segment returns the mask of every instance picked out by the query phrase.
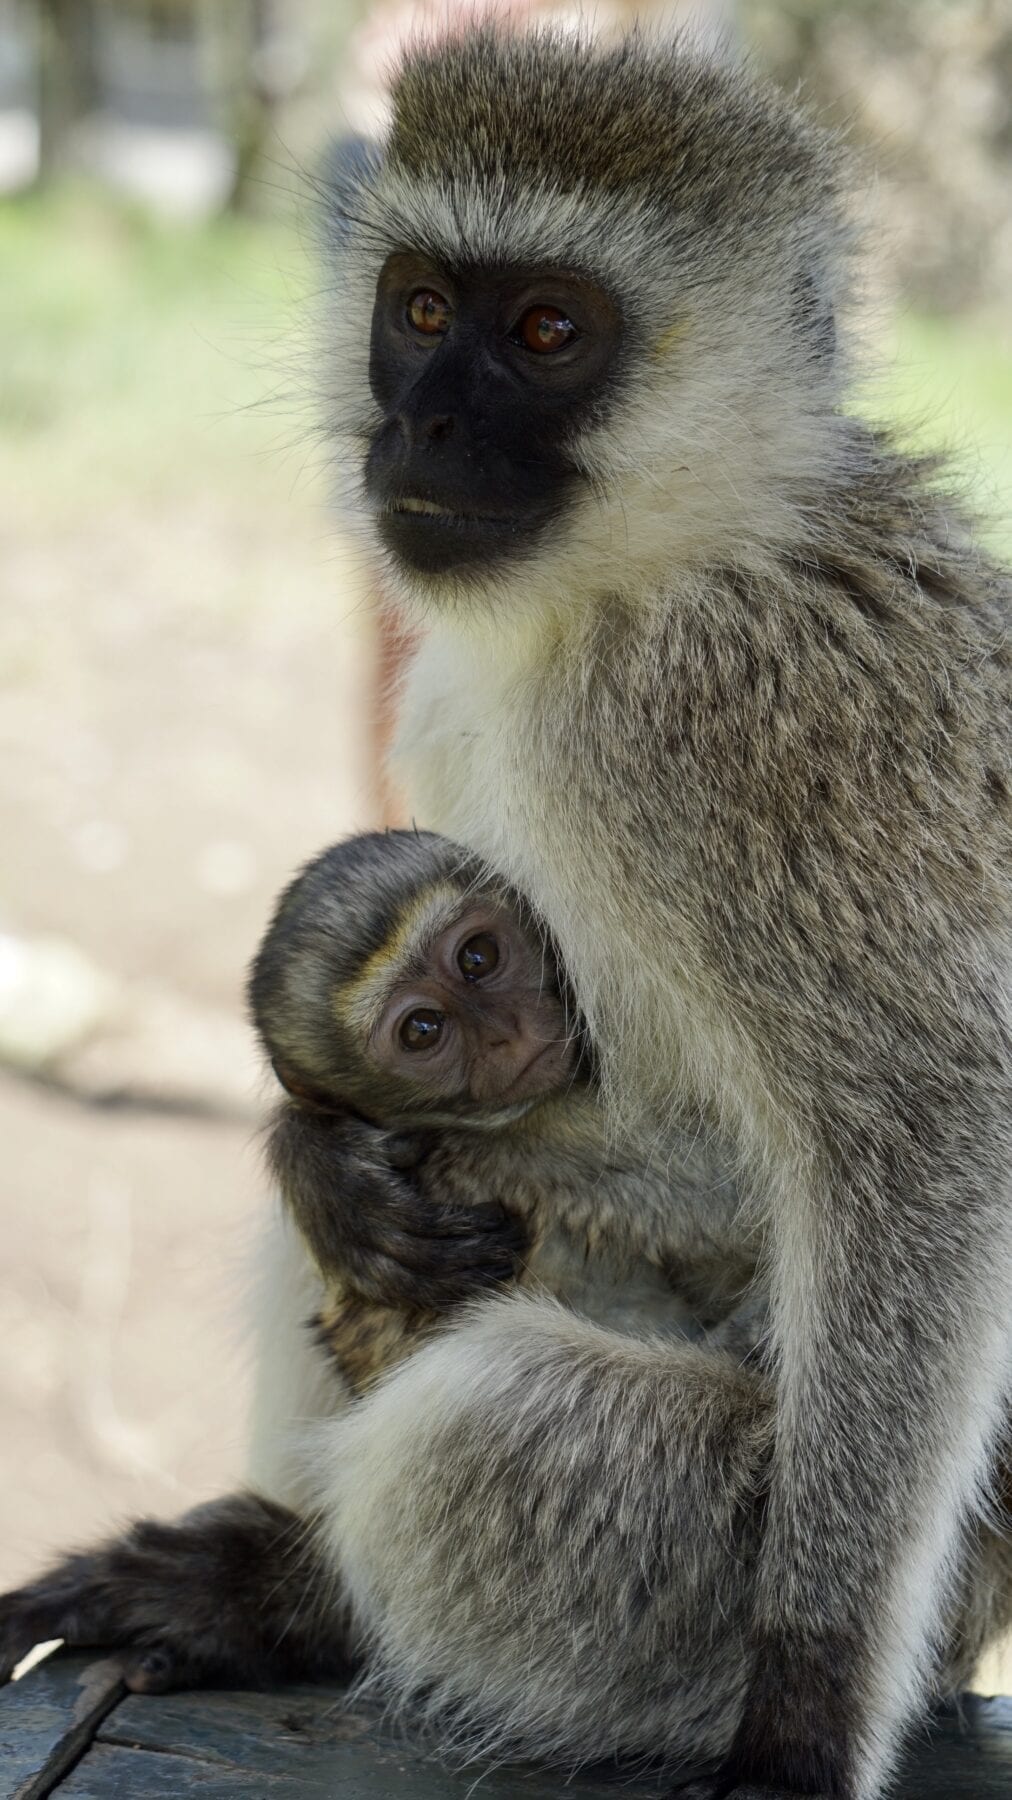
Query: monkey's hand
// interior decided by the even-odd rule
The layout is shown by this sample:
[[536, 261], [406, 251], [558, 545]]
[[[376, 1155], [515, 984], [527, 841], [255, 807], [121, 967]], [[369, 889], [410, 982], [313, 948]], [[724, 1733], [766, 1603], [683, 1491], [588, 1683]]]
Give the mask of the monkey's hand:
[[323, 1599], [329, 1588], [303, 1519], [253, 1494], [239, 1494], [195, 1509], [174, 1525], [143, 1519], [95, 1550], [68, 1556], [31, 1584], [0, 1597], [0, 1682], [37, 1643], [59, 1638], [72, 1647], [104, 1647], [120, 1651], [123, 1679], [134, 1692], [152, 1692], [206, 1684], [258, 1686], [272, 1681], [348, 1674], [347, 1623], [340, 1605]]
[[400, 1134], [386, 1131], [351, 1114], [316, 1114], [285, 1106], [270, 1138], [269, 1156], [285, 1200], [323, 1275], [341, 1280], [370, 1302], [398, 1308], [443, 1311], [486, 1288], [513, 1280], [528, 1242], [525, 1227], [495, 1200], [466, 1205], [449, 1197], [435, 1167], [426, 1168], [427, 1152], [440, 1141], [440, 1132]]

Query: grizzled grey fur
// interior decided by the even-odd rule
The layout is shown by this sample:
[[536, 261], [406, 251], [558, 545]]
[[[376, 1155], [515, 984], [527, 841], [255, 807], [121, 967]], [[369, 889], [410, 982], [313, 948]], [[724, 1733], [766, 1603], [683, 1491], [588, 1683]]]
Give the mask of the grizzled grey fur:
[[[533, 899], [556, 939], [596, 1045], [616, 1142], [633, 1134], [661, 1155], [689, 1106], [735, 1141], [766, 1242], [778, 1384], [775, 1455], [745, 1642], [743, 1702], [719, 1791], [870, 1798], [882, 1791], [905, 1727], [937, 1679], [936, 1647], [965, 1532], [988, 1493], [1009, 1381], [1012, 1292], [1010, 950], [1009, 580], [977, 544], [966, 511], [931, 461], [906, 456], [842, 405], [854, 354], [843, 327], [852, 238], [840, 147], [750, 76], [634, 39], [616, 50], [485, 32], [415, 55], [397, 87], [389, 156], [362, 187], [340, 273], [331, 379], [335, 424], [376, 454], [394, 428], [366, 369], [374, 289], [388, 258], [412, 252], [437, 290], [517, 266], [582, 273], [612, 295], [623, 321], [612, 372], [568, 447], [570, 480], [551, 530], [483, 566], [419, 569], [389, 551], [390, 529], [366, 486], [362, 528], [386, 548], [390, 583], [427, 632], [407, 679], [400, 755], [417, 819], [466, 845]], [[333, 1541], [411, 1680], [468, 1683], [453, 1659], [457, 1616], [444, 1601], [447, 1568], [475, 1553], [458, 1509], [424, 1560], [406, 1535]], [[453, 1388], [449, 1339], [426, 1433], [471, 1405], [474, 1431], [496, 1379], [491, 1310]], [[428, 447], [426, 498], [438, 501], [449, 428], [472, 433], [476, 484], [495, 445], [456, 397]], [[513, 1723], [524, 1659], [501, 1682], [477, 1673], [472, 1702]], [[393, 1448], [381, 1466], [406, 1507], [421, 1499], [416, 1463]], [[554, 1406], [569, 1421], [577, 1392], [559, 1372]], [[623, 1458], [621, 1479], [650, 1485], [643, 1464]], [[693, 1736], [671, 1701], [670, 1737]], [[538, 1670], [527, 1695], [539, 1707], [549, 1686]], [[594, 1580], [608, 1575], [606, 1532]]]

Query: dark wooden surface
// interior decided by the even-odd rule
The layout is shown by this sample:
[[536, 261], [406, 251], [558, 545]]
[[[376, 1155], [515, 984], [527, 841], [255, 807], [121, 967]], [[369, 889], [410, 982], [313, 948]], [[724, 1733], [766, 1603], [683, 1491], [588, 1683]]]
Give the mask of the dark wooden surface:
[[[266, 1694], [209, 1691], [150, 1698], [127, 1696], [109, 1663], [79, 1655], [54, 1657], [0, 1692], [0, 1800], [158, 1800], [234, 1800], [399, 1800], [596, 1800], [657, 1800], [658, 1785], [591, 1775], [574, 1780], [525, 1768], [447, 1770], [436, 1758], [400, 1742], [367, 1710], [350, 1708], [340, 1688], [294, 1687]], [[894, 1800], [1012, 1800], [1012, 1700], [984, 1700], [968, 1695], [957, 1713], [946, 1715], [915, 1745]]]

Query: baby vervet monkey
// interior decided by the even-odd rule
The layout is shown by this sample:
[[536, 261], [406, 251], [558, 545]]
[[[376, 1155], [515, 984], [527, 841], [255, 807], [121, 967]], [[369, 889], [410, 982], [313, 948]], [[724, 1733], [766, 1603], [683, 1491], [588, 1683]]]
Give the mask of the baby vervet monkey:
[[[642, 1159], [608, 1157], [592, 1054], [553, 947], [520, 898], [489, 878], [460, 848], [430, 833], [404, 831], [358, 837], [329, 849], [302, 871], [283, 894], [250, 973], [249, 994], [253, 1019], [287, 1097], [269, 1134], [269, 1158], [285, 1201], [330, 1289], [317, 1329], [353, 1389], [398, 1359], [451, 1305], [514, 1276], [606, 1325], [696, 1335], [728, 1314], [755, 1270], [710, 1232], [704, 1244], [671, 1246], [680, 1190], [719, 1187], [716, 1162], [705, 1146], [688, 1138], [663, 1169], [650, 1170]], [[735, 1333], [758, 1323], [759, 1303], [735, 1320]], [[737, 1201], [730, 1178], [723, 1180], [725, 1217]]]

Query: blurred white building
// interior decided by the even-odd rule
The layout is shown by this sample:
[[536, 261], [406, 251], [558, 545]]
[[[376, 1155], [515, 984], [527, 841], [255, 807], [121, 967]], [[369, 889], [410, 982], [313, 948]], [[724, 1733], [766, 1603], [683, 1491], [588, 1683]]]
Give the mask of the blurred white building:
[[309, 53], [301, 0], [0, 0], [0, 191], [28, 185], [49, 167], [75, 166], [169, 213], [196, 217], [220, 208], [234, 197], [263, 139], [273, 107], [304, 77]]

